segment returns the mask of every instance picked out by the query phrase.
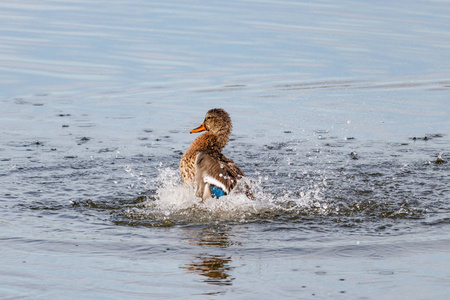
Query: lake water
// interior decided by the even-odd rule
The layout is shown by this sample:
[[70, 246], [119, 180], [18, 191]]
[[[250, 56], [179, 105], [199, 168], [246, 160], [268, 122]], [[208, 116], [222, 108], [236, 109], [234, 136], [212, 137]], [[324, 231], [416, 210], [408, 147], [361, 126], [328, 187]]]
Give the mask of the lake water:
[[[0, 298], [8, 299], [448, 299], [450, 290], [450, 1], [399, 1], [382, 4], [377, 1], [175, 1], [156, 3], [149, 1], [29, 1], [0, 3], [0, 251]], [[180, 183], [178, 168], [180, 157], [197, 135], [187, 133], [201, 123], [208, 108], [222, 107], [230, 113], [234, 126], [231, 141], [223, 152], [242, 168], [254, 188], [254, 201], [237, 194], [202, 202]]]

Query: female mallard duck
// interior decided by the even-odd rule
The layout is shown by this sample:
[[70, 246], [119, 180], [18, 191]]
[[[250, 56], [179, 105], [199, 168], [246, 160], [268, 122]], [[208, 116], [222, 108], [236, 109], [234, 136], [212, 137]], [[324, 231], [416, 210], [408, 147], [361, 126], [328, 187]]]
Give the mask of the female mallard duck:
[[197, 128], [190, 131], [192, 133], [208, 131], [195, 139], [189, 148], [183, 156], [180, 163], [180, 170], [181, 178], [184, 184], [189, 186], [196, 187], [196, 194], [203, 199], [215, 197], [216, 198], [229, 194], [236, 185], [238, 180], [245, 175], [240, 168], [234, 164], [234, 162], [226, 157], [221, 153], [228, 141], [232, 128], [231, 120], [228, 113], [222, 109], [212, 109], [207, 112], [203, 123]]

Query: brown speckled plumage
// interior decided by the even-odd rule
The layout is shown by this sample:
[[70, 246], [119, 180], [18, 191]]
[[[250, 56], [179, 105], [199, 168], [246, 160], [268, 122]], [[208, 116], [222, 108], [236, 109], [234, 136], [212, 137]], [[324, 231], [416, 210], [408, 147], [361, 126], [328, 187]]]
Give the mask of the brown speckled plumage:
[[240, 168], [234, 164], [232, 160], [224, 156], [221, 152], [229, 140], [229, 136], [232, 129], [231, 119], [226, 111], [222, 109], [212, 109], [207, 112], [203, 124], [190, 132], [198, 132], [206, 130], [207, 132], [196, 138], [183, 156], [180, 163], [180, 170], [181, 178], [184, 184], [196, 188], [197, 196], [201, 197], [204, 199], [212, 197], [210, 192], [209, 185], [212, 181], [216, 182], [224, 191], [227, 194], [235, 187], [238, 180], [245, 175]]

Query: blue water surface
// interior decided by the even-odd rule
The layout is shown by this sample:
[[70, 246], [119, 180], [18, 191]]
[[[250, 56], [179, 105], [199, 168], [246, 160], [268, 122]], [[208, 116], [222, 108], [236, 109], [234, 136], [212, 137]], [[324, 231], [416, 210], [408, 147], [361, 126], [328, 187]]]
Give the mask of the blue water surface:
[[[389, 4], [375, 1], [142, 1], [32, 1], [0, 2], [0, 264], [0, 298], [5, 299], [253, 299], [447, 299], [450, 292], [449, 226], [450, 222], [450, 139], [450, 34], [449, 25], [450, 5], [445, 1], [397, 1]], [[180, 183], [177, 164], [195, 137], [188, 132], [201, 123], [207, 110], [218, 106], [229, 111], [233, 122], [233, 134], [223, 153], [241, 167], [254, 189], [255, 200], [234, 193], [203, 202]]]

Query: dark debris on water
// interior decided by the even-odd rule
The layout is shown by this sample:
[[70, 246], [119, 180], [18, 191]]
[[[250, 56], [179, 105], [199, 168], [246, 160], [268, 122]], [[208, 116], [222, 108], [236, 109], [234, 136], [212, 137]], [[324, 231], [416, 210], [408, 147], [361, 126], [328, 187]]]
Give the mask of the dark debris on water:
[[411, 140], [416, 141], [421, 141], [419, 140], [426, 141], [431, 140], [435, 138], [441, 138], [445, 136], [442, 134], [426, 134], [425, 136], [421, 137], [417, 137], [415, 136], [410, 138]]

